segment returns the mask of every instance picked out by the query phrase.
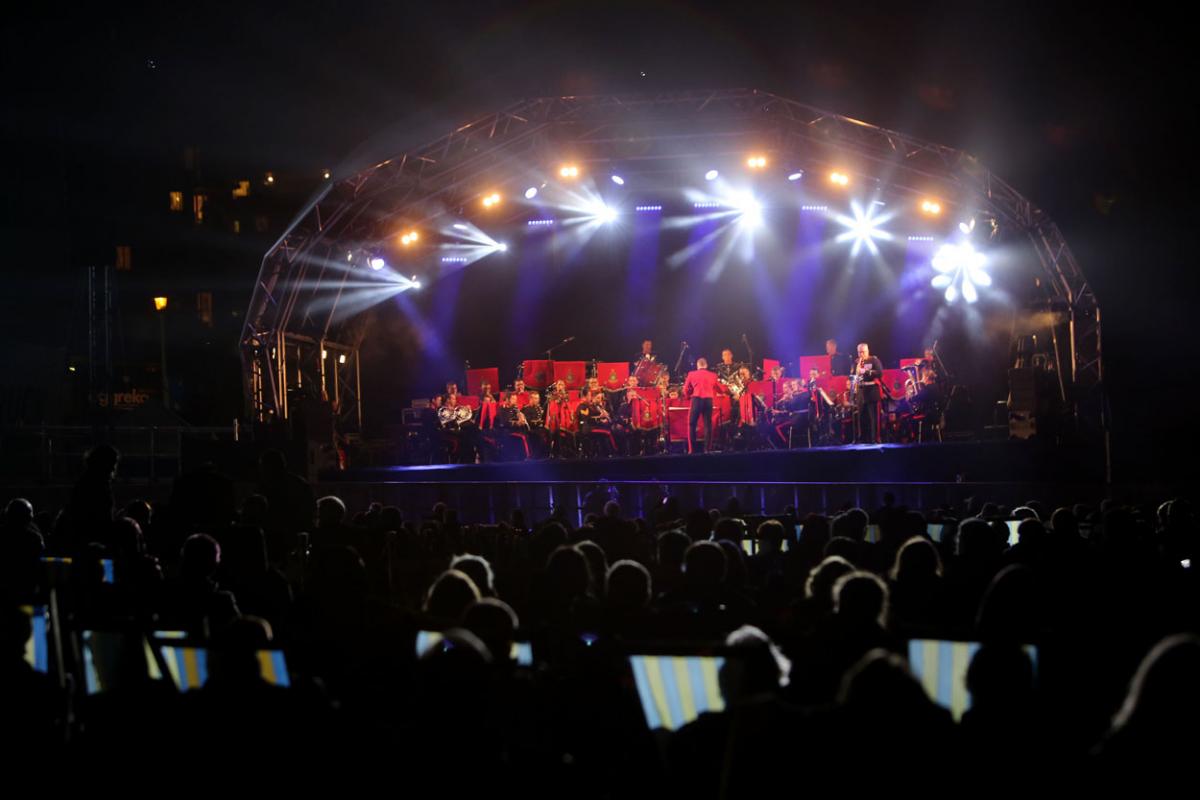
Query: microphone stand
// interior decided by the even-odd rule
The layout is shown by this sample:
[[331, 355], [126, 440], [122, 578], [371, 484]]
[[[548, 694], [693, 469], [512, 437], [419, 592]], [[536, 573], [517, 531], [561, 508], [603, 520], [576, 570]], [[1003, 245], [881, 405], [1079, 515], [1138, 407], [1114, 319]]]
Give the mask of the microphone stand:
[[551, 347], [546, 351], [548, 366], [550, 384], [552, 385], [556, 382], [554, 378], [554, 364], [552, 356], [553, 351], [575, 340], [574, 335], [566, 338], [557, 344]]
[[939, 340], [935, 340], [932, 349], [935, 361], [938, 365], [945, 377], [946, 382], [953, 382], [953, 377], [938, 353], [937, 349]]
[[681, 349], [673, 370], [675, 374], [679, 374], [683, 361], [684, 356], [689, 347], [685, 340], [684, 342], [681, 342]]

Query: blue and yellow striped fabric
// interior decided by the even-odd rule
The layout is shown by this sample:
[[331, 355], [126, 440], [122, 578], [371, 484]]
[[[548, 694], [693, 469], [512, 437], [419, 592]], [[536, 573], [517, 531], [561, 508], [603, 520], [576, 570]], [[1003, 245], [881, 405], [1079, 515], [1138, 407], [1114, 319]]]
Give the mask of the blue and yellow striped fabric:
[[[162, 645], [160, 650], [172, 680], [179, 689], [185, 691], [202, 687], [208, 680], [208, 651], [201, 648]], [[260, 650], [257, 654], [261, 677], [270, 684], [283, 687], [290, 687], [290, 676], [283, 651], [277, 650]]]
[[277, 650], [263, 650], [258, 652], [258, 657], [260, 668], [260, 673], [263, 679], [272, 685], [284, 687], [290, 686], [290, 679], [283, 651]]
[[944, 641], [936, 640], [910, 640], [908, 650], [909, 663], [914, 674], [921, 683], [932, 700], [950, 711], [956, 722], [970, 706], [970, 698], [966, 686], [966, 674], [971, 659], [980, 646], [977, 642]]
[[48, 673], [49, 667], [49, 654], [47, 612], [45, 606], [22, 606], [21, 610], [30, 616], [31, 620], [32, 635], [25, 645], [24, 652], [24, 659], [31, 668], [40, 673]]
[[199, 648], [165, 645], [160, 647], [160, 651], [172, 680], [179, 689], [184, 691], [199, 688], [207, 681], [207, 651]]
[[676, 730], [699, 716], [703, 711], [724, 711], [724, 703], [719, 689], [718, 673], [724, 662], [724, 658], [692, 656], [631, 656], [630, 661], [637, 689], [648, 725], [652, 729]]

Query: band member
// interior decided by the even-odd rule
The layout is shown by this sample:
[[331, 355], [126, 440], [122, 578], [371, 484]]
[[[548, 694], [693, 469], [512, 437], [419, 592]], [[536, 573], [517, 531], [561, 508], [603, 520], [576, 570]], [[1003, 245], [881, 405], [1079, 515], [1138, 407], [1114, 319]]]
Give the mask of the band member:
[[651, 339], [647, 339], [642, 342], [641, 351], [635, 359], [631, 363], [631, 371], [635, 371], [643, 362], [657, 362], [657, 355], [653, 350], [653, 343]]
[[860, 441], [879, 443], [881, 403], [882, 398], [880, 382], [883, 374], [883, 366], [879, 358], [871, 355], [868, 344], [860, 343], [857, 348], [858, 356], [853, 375], [857, 380], [857, 389], [860, 402], [858, 432]]
[[569, 393], [564, 380], [559, 380], [554, 385], [548, 399], [546, 414], [546, 429], [551, 438], [556, 455], [561, 457], [576, 452], [575, 426]]
[[852, 361], [849, 355], [838, 352], [838, 343], [833, 339], [828, 339], [825, 344], [826, 353], [829, 357], [831, 366], [830, 370], [830, 374], [835, 376], [842, 375], [848, 375], [851, 373]]
[[688, 453], [694, 452], [695, 429], [697, 420], [703, 419], [706, 429], [705, 452], [711, 452], [714, 432], [712, 420], [713, 402], [718, 382], [717, 375], [707, 369], [708, 365], [707, 359], [701, 358], [696, 361], [696, 369], [688, 373], [684, 388], [684, 397], [691, 400], [688, 429]]
[[727, 348], [721, 351], [721, 361], [716, 368], [716, 375], [719, 380], [726, 382], [732, 380], [739, 370], [741, 365], [734, 362], [732, 350]]
[[776, 405], [774, 432], [785, 447], [795, 443], [798, 433], [805, 432], [810, 418], [810, 395], [808, 390], [798, 379], [783, 381], [783, 391]]
[[660, 427], [654, 410], [659, 400], [648, 400], [639, 393], [636, 386], [627, 386], [617, 414], [617, 430], [621, 433], [624, 443], [623, 451], [630, 455], [638, 455], [650, 452], [660, 435]]
[[497, 413], [499, 405], [496, 398], [493, 393], [490, 383], [483, 383], [481, 386], [481, 399], [479, 413], [479, 428], [482, 430], [489, 430], [495, 427], [496, 423]]
[[612, 435], [613, 417], [606, 407], [603, 391], [597, 390], [589, 393], [585, 401], [581, 402], [576, 412], [576, 416], [580, 433], [599, 450], [600, 455], [614, 455], [617, 451], [616, 442]]
[[529, 399], [529, 393], [523, 380], [519, 379], [514, 381], [513, 394], [517, 396], [519, 406], [523, 408], [524, 406], [528, 405]]
[[520, 444], [527, 460], [530, 456], [530, 450], [528, 436], [530, 425], [522, 410], [515, 392], [507, 396], [505, 404], [501, 408], [499, 418], [499, 427], [506, 431], [509, 437]]
[[742, 389], [737, 402], [734, 414], [738, 427], [754, 426], [757, 416], [753, 396], [749, 389], [752, 378], [750, 367], [742, 366], [737, 373]]
[[460, 421], [460, 416], [467, 416], [458, 410], [464, 407], [459, 402], [460, 397], [456, 391], [448, 394], [438, 411], [443, 445], [448, 449], [450, 458], [459, 463], [472, 463], [478, 458], [478, 428], [475, 422], [469, 418], [466, 422]]
[[540, 401], [540, 394], [536, 391], [532, 390], [528, 392], [528, 403], [521, 410], [528, 424], [528, 436], [531, 452], [535, 458], [546, 458], [550, 451], [550, 437], [545, 424], [546, 415]]

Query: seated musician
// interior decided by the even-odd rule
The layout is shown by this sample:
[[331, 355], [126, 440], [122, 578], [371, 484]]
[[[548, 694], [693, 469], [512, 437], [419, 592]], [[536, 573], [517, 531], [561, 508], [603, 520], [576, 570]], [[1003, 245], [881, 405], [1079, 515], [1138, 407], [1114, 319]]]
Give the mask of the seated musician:
[[523, 449], [525, 459], [530, 457], [530, 451], [528, 437], [530, 426], [521, 408], [517, 393], [511, 393], [507, 398], [499, 413], [498, 426], [507, 433], [510, 440], [515, 442]]
[[478, 427], [472, 415], [466, 422], [459, 422], [458, 417], [460, 404], [456, 386], [449, 384], [455, 388], [455, 392], [448, 392], [438, 413], [441, 421], [441, 431], [444, 445], [448, 448], [451, 458], [459, 463], [474, 463], [478, 457]]
[[775, 418], [776, 422], [774, 432], [785, 447], [796, 444], [798, 434], [806, 438], [810, 415], [811, 395], [809, 389], [798, 380], [788, 380], [783, 382], [783, 394], [777, 399]]
[[605, 456], [615, 454], [617, 448], [612, 433], [612, 416], [606, 407], [603, 390], [590, 391], [584, 401], [580, 403], [576, 411], [579, 432], [595, 448], [593, 452]]
[[528, 393], [528, 402], [520, 409], [528, 424], [528, 436], [531, 453], [536, 458], [546, 458], [550, 451], [550, 434], [546, 427], [546, 413], [541, 405], [539, 392], [531, 389]]
[[519, 406], [523, 408], [529, 402], [529, 394], [524, 381], [520, 379], [516, 379], [514, 382], [514, 387], [512, 393], [517, 396]]
[[617, 413], [617, 423], [614, 429], [623, 452], [629, 455], [639, 455], [649, 453], [658, 440], [659, 430], [651, 402], [642, 397], [636, 390], [636, 385], [627, 385]]
[[496, 426], [496, 421], [499, 404], [496, 397], [493, 393], [492, 388], [490, 383], [485, 382], [481, 384], [480, 394], [481, 394], [478, 423], [481, 430], [490, 430]]
[[546, 412], [546, 429], [551, 438], [555, 454], [561, 457], [574, 454], [576, 449], [575, 429], [571, 411], [571, 403], [569, 394], [564, 380], [557, 380], [549, 394]]

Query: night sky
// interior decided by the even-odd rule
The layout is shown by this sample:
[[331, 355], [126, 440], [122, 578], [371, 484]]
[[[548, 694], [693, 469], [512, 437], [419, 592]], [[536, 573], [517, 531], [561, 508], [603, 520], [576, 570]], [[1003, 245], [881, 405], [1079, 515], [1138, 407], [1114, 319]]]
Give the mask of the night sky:
[[[742, 87], [759, 88], [973, 153], [1058, 221], [1101, 302], [1107, 367], [1123, 461], [1133, 467], [1151, 464], [1151, 447], [1195, 436], [1196, 425], [1179, 415], [1192, 395], [1196, 279], [1192, 254], [1196, 51], [1189, 28], [1175, 12], [1138, 6], [1136, 19], [1110, 14], [1096, 4], [1047, 11], [1048, 3], [867, 4], [503, 3], [295, 3], [190, 3], [139, 8], [59, 6], [20, 12], [3, 23], [5, 161], [9, 177], [3, 215], [11, 291], [0, 302], [5, 327], [17, 340], [59, 335], [60, 319], [42, 304], [54, 296], [52, 276], [76, 272], [91, 239], [128, 218], [142, 196], [166, 191], [151, 179], [186, 145], [200, 146], [211, 174], [282, 172], [314, 175], [376, 156], [385, 158], [523, 96]], [[258, 253], [244, 275], [226, 276], [236, 287], [251, 285]]]

